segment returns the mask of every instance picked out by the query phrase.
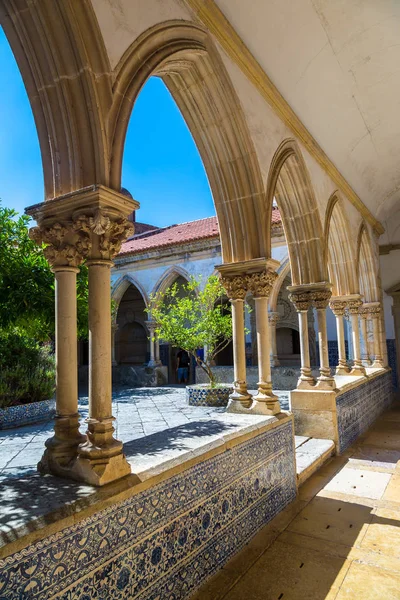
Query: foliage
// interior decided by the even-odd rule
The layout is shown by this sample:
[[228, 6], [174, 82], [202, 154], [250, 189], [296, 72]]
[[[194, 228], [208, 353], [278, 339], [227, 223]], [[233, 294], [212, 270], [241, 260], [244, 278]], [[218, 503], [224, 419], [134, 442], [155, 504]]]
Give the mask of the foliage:
[[[224, 290], [217, 276], [211, 276], [202, 289], [201, 282], [193, 278], [185, 285], [179, 286], [175, 283], [162, 295], [153, 296], [148, 311], [157, 325], [155, 330], [159, 338], [186, 351], [195, 358], [198, 365], [206, 372], [212, 386], [215, 386], [215, 377], [212, 371], [212, 365], [217, 355], [228, 345], [232, 338], [232, 322], [230, 308], [223, 304]], [[202, 348], [206, 348], [206, 355], [203, 361], [198, 355], [198, 351]]]
[[15, 328], [7, 331], [0, 330], [0, 408], [14, 404], [24, 404], [44, 400], [52, 397], [55, 389], [55, 362], [51, 346], [47, 344], [42, 346], [19, 329]]
[[[54, 336], [55, 319], [54, 308], [54, 276], [46, 259], [43, 254], [43, 249], [39, 247], [29, 238], [28, 231], [29, 217], [24, 215], [18, 216], [17, 211], [0, 206], [0, 327], [4, 329], [16, 326], [24, 329], [28, 335], [42, 341], [48, 340]], [[77, 284], [78, 332], [80, 339], [87, 339], [88, 286], [87, 281], [87, 267], [81, 267]]]

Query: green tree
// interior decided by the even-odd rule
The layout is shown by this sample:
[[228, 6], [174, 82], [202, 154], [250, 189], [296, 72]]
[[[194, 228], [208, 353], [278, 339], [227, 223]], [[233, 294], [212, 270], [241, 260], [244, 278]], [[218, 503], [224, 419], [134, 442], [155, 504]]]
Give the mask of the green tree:
[[[54, 336], [55, 319], [54, 302], [54, 276], [46, 259], [43, 254], [43, 248], [39, 247], [29, 238], [28, 229], [30, 217], [23, 215], [19, 216], [15, 210], [0, 206], [0, 328], [5, 329], [16, 326], [20, 328], [32, 337], [40, 341], [46, 341]], [[78, 330], [80, 339], [85, 339], [87, 335], [87, 310], [88, 301], [87, 268], [83, 266], [79, 271], [77, 287], [78, 321]]]
[[[199, 367], [203, 369], [209, 378], [211, 386], [215, 386], [215, 377], [212, 371], [212, 365], [215, 358], [229, 343], [232, 338], [232, 322], [230, 309], [223, 304], [224, 290], [217, 276], [211, 276], [202, 289], [201, 282], [193, 278], [186, 285], [178, 286], [175, 282], [163, 295], [152, 296], [148, 312], [157, 324], [155, 331], [160, 339], [184, 350], [194, 357]], [[205, 347], [208, 349], [204, 361], [198, 355], [198, 350]]]

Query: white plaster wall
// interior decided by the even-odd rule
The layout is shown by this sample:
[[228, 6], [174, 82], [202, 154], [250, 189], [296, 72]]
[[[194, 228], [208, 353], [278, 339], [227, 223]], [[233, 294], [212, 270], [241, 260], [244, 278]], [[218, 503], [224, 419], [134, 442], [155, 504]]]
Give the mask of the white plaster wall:
[[158, 23], [170, 20], [179, 19], [191, 20], [191, 15], [184, 5], [174, 0], [92, 0], [92, 4], [98, 20], [112, 68], [114, 68], [124, 53], [137, 37], [149, 28]]

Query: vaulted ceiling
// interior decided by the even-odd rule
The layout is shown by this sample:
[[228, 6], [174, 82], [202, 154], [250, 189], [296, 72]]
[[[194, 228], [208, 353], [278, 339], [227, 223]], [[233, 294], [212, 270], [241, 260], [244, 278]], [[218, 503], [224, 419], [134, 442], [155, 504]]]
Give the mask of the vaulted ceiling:
[[241, 0], [216, 0], [217, 4], [269, 77], [316, 140], [373, 214], [381, 221], [386, 230], [380, 241], [386, 244], [400, 242], [400, 39], [400, 3], [396, 0], [254, 0], [245, 3]]

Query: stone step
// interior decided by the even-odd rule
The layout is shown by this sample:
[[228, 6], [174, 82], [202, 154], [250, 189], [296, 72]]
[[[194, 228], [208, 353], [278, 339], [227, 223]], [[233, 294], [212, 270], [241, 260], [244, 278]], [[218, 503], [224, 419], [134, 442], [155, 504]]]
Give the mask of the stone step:
[[324, 439], [310, 438], [302, 436], [295, 436], [296, 454], [297, 477], [299, 487], [302, 484], [329, 459], [335, 452], [335, 445], [333, 441], [328, 439]]

